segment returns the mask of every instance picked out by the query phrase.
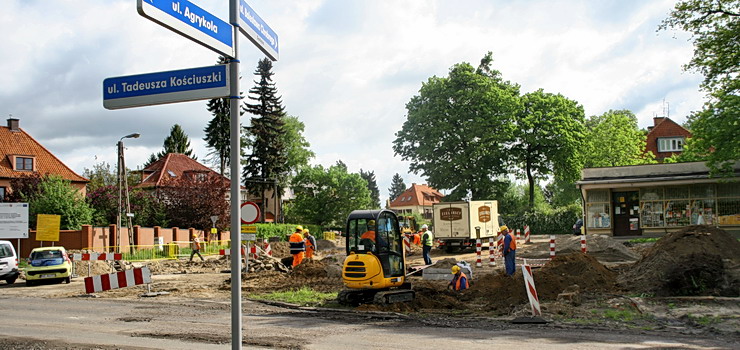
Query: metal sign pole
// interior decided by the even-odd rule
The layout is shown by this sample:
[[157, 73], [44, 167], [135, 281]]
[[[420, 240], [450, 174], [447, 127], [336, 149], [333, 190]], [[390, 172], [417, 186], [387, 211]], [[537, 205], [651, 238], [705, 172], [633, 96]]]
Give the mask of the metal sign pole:
[[241, 262], [240, 235], [241, 231], [240, 202], [240, 178], [241, 174], [240, 163], [240, 119], [239, 63], [238, 38], [239, 33], [238, 26], [238, 0], [230, 0], [230, 23], [235, 26], [233, 31], [232, 29], [234, 56], [230, 63], [230, 165], [231, 230], [230, 234], [231, 246], [231, 312], [232, 350], [238, 350], [242, 348], [242, 306], [241, 283]]

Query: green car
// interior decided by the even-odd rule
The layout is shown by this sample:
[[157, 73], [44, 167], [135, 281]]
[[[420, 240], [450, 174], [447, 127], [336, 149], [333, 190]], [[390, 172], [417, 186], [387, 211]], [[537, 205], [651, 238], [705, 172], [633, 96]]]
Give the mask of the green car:
[[26, 283], [27, 286], [32, 286], [42, 281], [51, 280], [62, 282], [70, 283], [72, 269], [72, 265], [64, 247], [42, 247], [33, 249], [30, 255], [28, 267], [25, 269]]

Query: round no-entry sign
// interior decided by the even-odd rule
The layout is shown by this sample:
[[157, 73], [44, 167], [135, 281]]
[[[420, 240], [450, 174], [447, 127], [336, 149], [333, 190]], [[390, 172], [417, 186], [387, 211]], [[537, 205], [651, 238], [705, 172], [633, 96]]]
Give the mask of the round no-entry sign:
[[241, 206], [241, 222], [244, 224], [252, 224], [258, 221], [260, 217], [260, 211], [259, 207], [256, 203], [252, 202], [244, 202]]

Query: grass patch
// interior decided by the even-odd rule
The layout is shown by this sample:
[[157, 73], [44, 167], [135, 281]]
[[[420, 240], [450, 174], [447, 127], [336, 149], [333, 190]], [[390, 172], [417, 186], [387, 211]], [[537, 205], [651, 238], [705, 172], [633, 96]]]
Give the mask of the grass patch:
[[703, 316], [696, 316], [689, 314], [688, 317], [698, 324], [702, 325], [703, 326], [709, 326], [715, 324], [720, 323], [721, 319], [720, 317], [714, 316], [705, 315]]
[[264, 294], [250, 294], [249, 297], [254, 299], [258, 299], [285, 302], [303, 306], [312, 306], [321, 305], [329, 301], [335, 300], [337, 296], [337, 292], [328, 293], [315, 291], [307, 287], [303, 287], [293, 291], [275, 292]]
[[632, 239], [627, 242], [631, 243], [650, 243], [655, 242], [659, 240], [659, 238], [635, 238], [637, 239]]

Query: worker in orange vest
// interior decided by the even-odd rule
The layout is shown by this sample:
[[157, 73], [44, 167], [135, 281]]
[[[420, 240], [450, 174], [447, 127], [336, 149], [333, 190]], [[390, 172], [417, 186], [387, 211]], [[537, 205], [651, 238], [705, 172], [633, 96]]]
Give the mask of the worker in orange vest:
[[306, 249], [305, 256], [305, 258], [309, 259], [313, 259], [314, 253], [317, 249], [317, 246], [315, 237], [311, 235], [309, 229], [307, 228], [303, 230], [303, 236], [305, 237], [304, 241]]
[[516, 239], [511, 235], [511, 231], [507, 230], [506, 235], [504, 239], [504, 247], [503, 254], [505, 262], [505, 268], [506, 274], [510, 276], [514, 274], [516, 269], [515, 257], [516, 247]]
[[289, 241], [290, 249], [290, 253], [293, 257], [293, 261], [292, 265], [294, 268], [299, 265], [302, 261], [304, 257], [305, 247], [304, 237], [302, 235], [303, 228], [301, 225], [297, 225], [294, 233], [290, 236]]
[[456, 291], [464, 290], [469, 288], [469, 284], [467, 276], [462, 272], [460, 266], [454, 265], [451, 269], [453, 276], [452, 280], [448, 284], [448, 288], [452, 288]]

